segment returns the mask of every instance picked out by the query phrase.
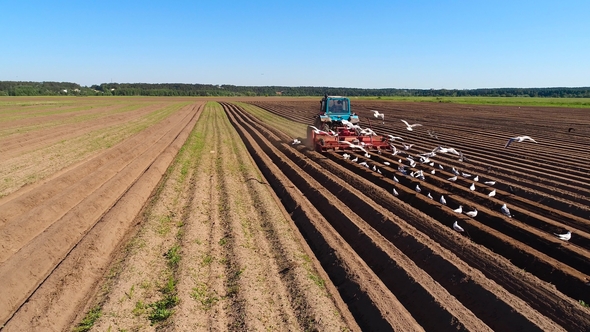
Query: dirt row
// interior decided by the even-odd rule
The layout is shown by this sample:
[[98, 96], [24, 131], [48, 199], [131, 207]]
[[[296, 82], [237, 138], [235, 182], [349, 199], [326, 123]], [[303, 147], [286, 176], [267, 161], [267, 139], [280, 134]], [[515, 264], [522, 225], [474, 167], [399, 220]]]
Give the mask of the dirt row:
[[0, 222], [1, 253], [0, 274], [3, 284], [0, 296], [5, 300], [0, 303], [0, 322], [6, 330], [19, 330], [44, 329], [69, 323], [78, 312], [80, 308], [110, 262], [110, 256], [125, 236], [135, 216], [181, 146], [198, 117], [198, 112], [202, 104], [197, 103], [184, 107], [167, 118], [118, 145], [44, 182], [6, 197], [0, 206]]
[[[448, 183], [444, 191], [439, 190], [440, 181], [432, 186], [425, 184], [426, 190], [421, 194], [417, 194], [413, 188], [419, 183], [424, 188], [423, 183], [415, 179], [407, 179], [397, 172], [397, 177], [401, 178], [402, 185], [391, 180], [397, 166], [386, 167], [382, 162], [388, 161], [395, 165], [393, 159], [376, 155], [367, 162], [378, 165], [383, 175], [343, 159], [339, 154], [327, 154], [330, 159], [342, 166], [333, 169], [336, 177], [343, 177], [342, 165], [391, 193], [391, 188], [396, 187], [400, 193], [398, 198], [430, 215], [445, 227], [450, 228], [454, 218], [452, 210], [434, 202], [426, 197], [427, 191], [432, 189], [432, 195], [438, 199], [437, 190], [454, 203], [462, 203], [478, 209], [480, 213], [475, 219], [457, 216], [457, 220], [464, 222], [472, 240], [511, 260], [515, 270], [525, 271], [526, 275], [532, 274], [532, 282], [538, 278], [555, 285], [559, 291], [556, 295], [552, 285], [538, 281], [535, 282], [544, 286], [543, 294], [525, 295], [527, 293], [538, 293], [532, 290], [522, 291], [523, 284], [516, 286], [514, 281], [507, 282], [505, 278], [496, 276], [497, 271], [483, 269], [487, 275], [512, 291], [521, 288], [516, 293], [531, 305], [561, 324], [571, 324], [571, 317], [564, 319], [572, 308], [578, 307], [579, 318], [587, 315], [586, 310], [575, 301], [587, 298], [588, 255], [583, 248], [576, 246], [575, 241], [584, 248], [585, 231], [573, 231], [581, 236], [572, 239], [573, 244], [565, 244], [556, 239], [550, 231], [571, 228], [570, 222], [565, 224], [559, 219], [546, 218], [527, 211], [532, 207], [547, 208], [541, 204], [525, 200], [511, 193], [505, 193], [503, 199], [509, 199], [510, 204], [519, 200], [528, 204], [529, 209], [514, 208], [518, 217], [518, 223], [509, 218], [503, 218], [498, 209], [499, 205], [490, 210], [485, 202], [473, 199], [479, 195], [482, 199], [487, 195], [471, 192], [460, 184]], [[521, 220], [531, 222], [535, 219], [547, 223], [554, 228], [545, 229], [546, 234], [521, 225]], [[554, 314], [554, 304], [563, 302], [563, 296], [560, 292], [570, 295], [574, 301], [568, 300], [569, 304], [562, 307], [564, 311], [560, 314]], [[588, 222], [583, 218], [577, 218], [579, 229], [583, 229]], [[537, 304], [538, 296], [546, 297], [550, 295], [554, 299], [545, 299], [542, 305]], [[554, 218], [567, 213], [560, 211]], [[291, 116], [296, 113], [292, 111], [286, 112]], [[482, 263], [469, 262], [476, 266]], [[275, 114], [283, 114], [279, 110]], [[527, 287], [539, 288], [535, 285]], [[385, 174], [391, 168], [391, 173]]]
[[209, 103], [166, 176], [137, 220], [139, 229], [113, 268], [117, 271], [104, 279], [102, 288], [109, 289], [90, 301], [89, 308], [100, 308], [101, 316], [94, 324], [92, 330], [101, 331], [112, 329], [117, 330], [237, 331], [250, 330], [359, 330], [342, 300], [330, 294], [336, 294], [323, 280], [327, 279], [324, 272], [316, 269], [313, 255], [293, 225], [287, 212], [277, 204], [278, 200], [258, 170], [219, 104]]
[[[188, 98], [148, 99], [81, 105], [60, 102], [0, 109], [0, 141], [13, 161], [41, 147], [144, 120], [147, 126], [116, 145], [79, 162], [74, 162], [46, 179], [31, 184], [0, 199], [0, 277], [1, 281], [0, 329], [8, 331], [69, 330], [86, 326], [93, 331], [118, 330], [222, 331], [255, 330], [413, 330], [474, 331], [507, 330], [590, 330], [590, 313], [579, 300], [589, 303], [589, 189], [584, 181], [590, 154], [584, 148], [589, 141], [583, 134], [590, 123], [580, 109], [555, 113], [532, 108], [486, 107], [369, 101], [352, 103], [356, 111], [378, 131], [402, 136], [414, 146], [395, 155], [373, 153], [370, 158], [355, 152], [346, 160], [338, 150], [320, 154], [302, 145], [291, 145], [296, 127], [313, 122], [318, 102], [265, 98], [245, 101], [269, 111], [253, 111], [232, 99], [218, 103]], [[439, 145], [458, 147], [469, 157], [465, 163], [443, 153], [433, 158], [436, 164], [420, 163], [411, 169], [408, 156], [426, 152]], [[505, 150], [503, 137], [523, 133], [539, 138], [539, 144], [517, 143]], [[398, 118], [424, 123], [424, 129], [406, 132]], [[371, 109], [389, 111], [385, 123], [373, 121]], [[398, 171], [401, 166], [426, 174], [424, 181]], [[472, 175], [449, 182], [452, 167]], [[570, 242], [559, 241], [552, 233], [574, 231]], [[512, 219], [502, 215], [498, 208], [505, 202], [512, 209]], [[450, 227], [456, 219], [467, 231], [459, 234]], [[565, 125], [576, 127], [575, 136], [562, 131]], [[473, 219], [463, 213], [475, 208], [480, 212]], [[459, 214], [452, 211], [461, 204], [465, 211]], [[447, 199], [446, 207], [438, 201], [441, 195]], [[487, 196], [495, 188], [496, 197]]]

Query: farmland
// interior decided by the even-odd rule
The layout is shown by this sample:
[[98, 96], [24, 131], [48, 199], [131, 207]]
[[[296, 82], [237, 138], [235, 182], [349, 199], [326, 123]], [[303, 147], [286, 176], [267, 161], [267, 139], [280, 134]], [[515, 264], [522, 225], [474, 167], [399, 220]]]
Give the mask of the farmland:
[[[352, 100], [363, 127], [371, 124], [375, 132], [403, 137], [412, 147], [404, 155], [351, 153], [351, 159], [344, 158], [341, 151], [314, 152], [303, 144], [291, 145], [294, 138], [302, 139], [317, 110], [318, 99], [256, 98], [212, 99], [186, 98], [0, 98], [0, 292], [0, 324], [5, 331], [32, 330], [260, 330], [296, 330], [581, 331], [590, 329], [590, 151], [590, 110], [583, 108], [481, 105], [373, 100]], [[425, 180], [402, 174], [397, 167], [408, 164], [408, 156], [428, 152], [439, 146], [459, 148], [468, 159], [440, 153], [415, 167], [425, 173]], [[538, 142], [515, 143], [504, 149], [508, 138], [528, 134]], [[385, 114], [383, 123], [371, 120], [373, 108]], [[400, 120], [424, 125], [407, 132]], [[479, 212], [475, 217], [452, 211], [458, 207]], [[572, 231], [571, 241], [561, 241], [554, 234]], [[504, 203], [510, 208], [511, 218], [499, 211]], [[452, 230], [456, 220], [466, 232]], [[460, 172], [456, 181], [451, 181], [453, 168]]]

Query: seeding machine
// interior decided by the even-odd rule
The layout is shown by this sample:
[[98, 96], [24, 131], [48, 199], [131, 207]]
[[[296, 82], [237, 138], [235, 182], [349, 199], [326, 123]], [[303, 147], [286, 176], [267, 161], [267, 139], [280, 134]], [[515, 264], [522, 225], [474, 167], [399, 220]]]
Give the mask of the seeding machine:
[[376, 135], [372, 129], [369, 121], [369, 127], [364, 129], [360, 127], [360, 117], [351, 110], [350, 98], [338, 96], [325, 96], [320, 102], [320, 113], [315, 118], [314, 126], [309, 126], [307, 133], [307, 143], [309, 148], [314, 149], [319, 152], [331, 150], [363, 150], [366, 152], [381, 152], [381, 150], [393, 150], [387, 139], [380, 135]]

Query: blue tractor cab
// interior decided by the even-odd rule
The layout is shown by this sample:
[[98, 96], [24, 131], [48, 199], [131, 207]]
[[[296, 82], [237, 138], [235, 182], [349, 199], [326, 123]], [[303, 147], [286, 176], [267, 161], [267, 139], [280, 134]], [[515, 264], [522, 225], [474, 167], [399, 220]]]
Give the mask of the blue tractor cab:
[[316, 121], [316, 127], [321, 128], [332, 129], [343, 126], [342, 120], [346, 120], [356, 125], [359, 121], [359, 117], [351, 111], [350, 99], [346, 97], [325, 95], [323, 99], [320, 102], [320, 113]]

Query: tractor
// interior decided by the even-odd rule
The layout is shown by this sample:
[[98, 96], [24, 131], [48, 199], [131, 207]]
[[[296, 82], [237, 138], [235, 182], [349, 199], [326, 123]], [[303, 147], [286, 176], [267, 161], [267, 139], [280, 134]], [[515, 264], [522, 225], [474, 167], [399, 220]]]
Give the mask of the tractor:
[[357, 149], [367, 151], [373, 151], [390, 150], [392, 149], [389, 143], [383, 136], [377, 135], [369, 128], [363, 129], [359, 126], [360, 122], [359, 116], [351, 110], [350, 98], [339, 96], [331, 96], [325, 95], [320, 102], [320, 113], [315, 116], [314, 126], [309, 126], [307, 133], [307, 141], [309, 147], [319, 152], [331, 150], [350, 150]]
[[338, 127], [343, 126], [342, 121], [343, 119], [353, 124], [359, 123], [359, 117], [351, 111], [350, 99], [345, 97], [337, 96], [331, 96], [325, 95], [323, 99], [320, 102], [320, 114], [316, 115], [315, 127], [324, 130], [334, 130]]

